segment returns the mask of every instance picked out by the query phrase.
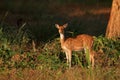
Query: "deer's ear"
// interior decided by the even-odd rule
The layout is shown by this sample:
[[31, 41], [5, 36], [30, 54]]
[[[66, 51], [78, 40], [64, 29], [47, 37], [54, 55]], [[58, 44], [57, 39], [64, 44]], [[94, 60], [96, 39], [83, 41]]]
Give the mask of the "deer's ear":
[[59, 25], [57, 24], [55, 24], [55, 27], [59, 29]]
[[65, 28], [68, 26], [68, 23], [67, 23], [62, 26]]

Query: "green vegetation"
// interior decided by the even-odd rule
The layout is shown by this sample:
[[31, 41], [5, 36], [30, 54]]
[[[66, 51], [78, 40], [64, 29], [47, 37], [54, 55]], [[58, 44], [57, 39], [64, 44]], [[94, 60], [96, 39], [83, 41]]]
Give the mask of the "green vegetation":
[[[15, 79], [24, 80], [22, 79], [28, 80], [26, 79], [30, 80], [35, 79], [35, 80], [39, 79], [52, 80], [50, 79], [59, 80], [57, 79], [64, 80], [62, 79], [68, 80], [72, 80], [76, 79], [81, 80], [85, 79], [86, 80], [111, 80], [118, 80], [120, 77], [119, 73], [120, 71], [120, 62], [119, 64], [120, 58], [120, 40], [113, 40], [107, 39], [101, 36], [97, 37], [95, 37], [94, 48], [96, 51], [97, 52], [95, 58], [95, 66], [94, 70], [90, 68], [87, 68], [86, 61], [83, 52], [74, 52], [72, 56], [73, 56], [72, 61], [72, 68], [68, 70], [68, 66], [66, 64], [65, 54], [62, 51], [60, 45], [59, 38], [56, 38], [46, 43], [41, 43], [38, 48], [37, 46], [37, 51], [35, 52], [33, 51], [32, 46], [29, 41], [30, 41], [29, 37], [30, 35], [26, 33], [26, 34], [23, 35], [23, 33], [27, 32], [22, 28], [26, 25], [24, 23], [18, 30], [18, 34], [6, 33], [3, 28], [0, 28], [0, 75], [0, 79], [4, 79], [17, 80]], [[32, 75], [32, 78], [30, 78], [26, 75]], [[19, 35], [19, 37], [15, 37], [16, 35]], [[12, 38], [13, 36], [14, 36], [14, 38]]]

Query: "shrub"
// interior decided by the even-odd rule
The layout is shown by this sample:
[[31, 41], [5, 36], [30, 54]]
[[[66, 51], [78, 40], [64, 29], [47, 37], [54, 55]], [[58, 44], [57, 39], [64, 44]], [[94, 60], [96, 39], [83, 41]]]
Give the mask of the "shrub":
[[120, 57], [120, 40], [118, 39], [112, 40], [114, 39], [108, 39], [102, 36], [97, 37], [93, 38], [95, 39], [94, 45], [94, 49], [97, 51], [95, 52], [102, 53], [104, 54], [100, 54], [100, 55], [102, 62], [102, 66], [115, 66], [113, 65], [118, 64], [118, 61]]

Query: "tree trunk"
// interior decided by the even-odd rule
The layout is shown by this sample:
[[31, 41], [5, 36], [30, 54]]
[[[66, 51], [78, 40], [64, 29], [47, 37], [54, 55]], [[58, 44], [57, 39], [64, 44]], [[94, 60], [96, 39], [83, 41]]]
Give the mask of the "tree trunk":
[[113, 0], [112, 5], [111, 14], [110, 12], [110, 17], [106, 31], [106, 37], [109, 38], [120, 38], [120, 0]]

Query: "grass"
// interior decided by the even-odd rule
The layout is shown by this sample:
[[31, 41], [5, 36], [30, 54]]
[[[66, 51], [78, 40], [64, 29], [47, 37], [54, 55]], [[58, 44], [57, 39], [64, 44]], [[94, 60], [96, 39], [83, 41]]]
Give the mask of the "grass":
[[31, 69], [17, 70], [13, 69], [5, 72], [5, 71], [0, 73], [1, 76], [0, 77], [1, 80], [34, 80], [32, 79], [37, 80], [42, 80], [40, 79], [49, 80], [84, 80], [82, 79], [87, 80], [119, 80], [120, 76], [119, 75], [119, 71], [120, 69], [118, 68], [103, 68], [98, 67], [96, 68], [92, 71], [89, 69], [84, 68], [80, 69], [82, 68], [75, 66], [77, 67], [71, 67], [73, 68], [62, 71], [62, 69], [54, 70], [45, 69], [41, 70], [35, 70]]
[[[105, 38], [101, 36], [97, 37], [95, 37], [94, 48], [97, 52], [96, 56], [95, 57], [95, 67], [94, 69], [88, 68], [87, 69], [86, 60], [82, 52], [74, 52], [72, 60], [72, 68], [69, 69], [67, 65], [66, 64], [65, 54], [62, 51], [60, 45], [59, 38], [57, 38], [53, 40], [46, 43], [44, 43], [40, 46], [36, 48], [38, 52], [34, 52], [31, 46], [29, 49], [23, 46], [28, 45], [24, 43], [20, 45], [15, 43], [14, 44], [9, 43], [9, 41], [5, 41], [6, 42], [0, 45], [0, 65], [0, 80], [42, 80], [40, 79], [49, 80], [92, 80], [119, 80], [120, 76], [119, 74], [120, 70], [120, 63], [119, 65], [120, 57], [120, 52], [119, 54], [120, 47], [119, 49], [120, 41], [118, 40], [110, 40]], [[1, 32], [1, 44], [5, 39], [7, 40], [9, 37], [2, 36], [2, 35], [6, 35]], [[102, 50], [100, 53], [99, 50]]]

